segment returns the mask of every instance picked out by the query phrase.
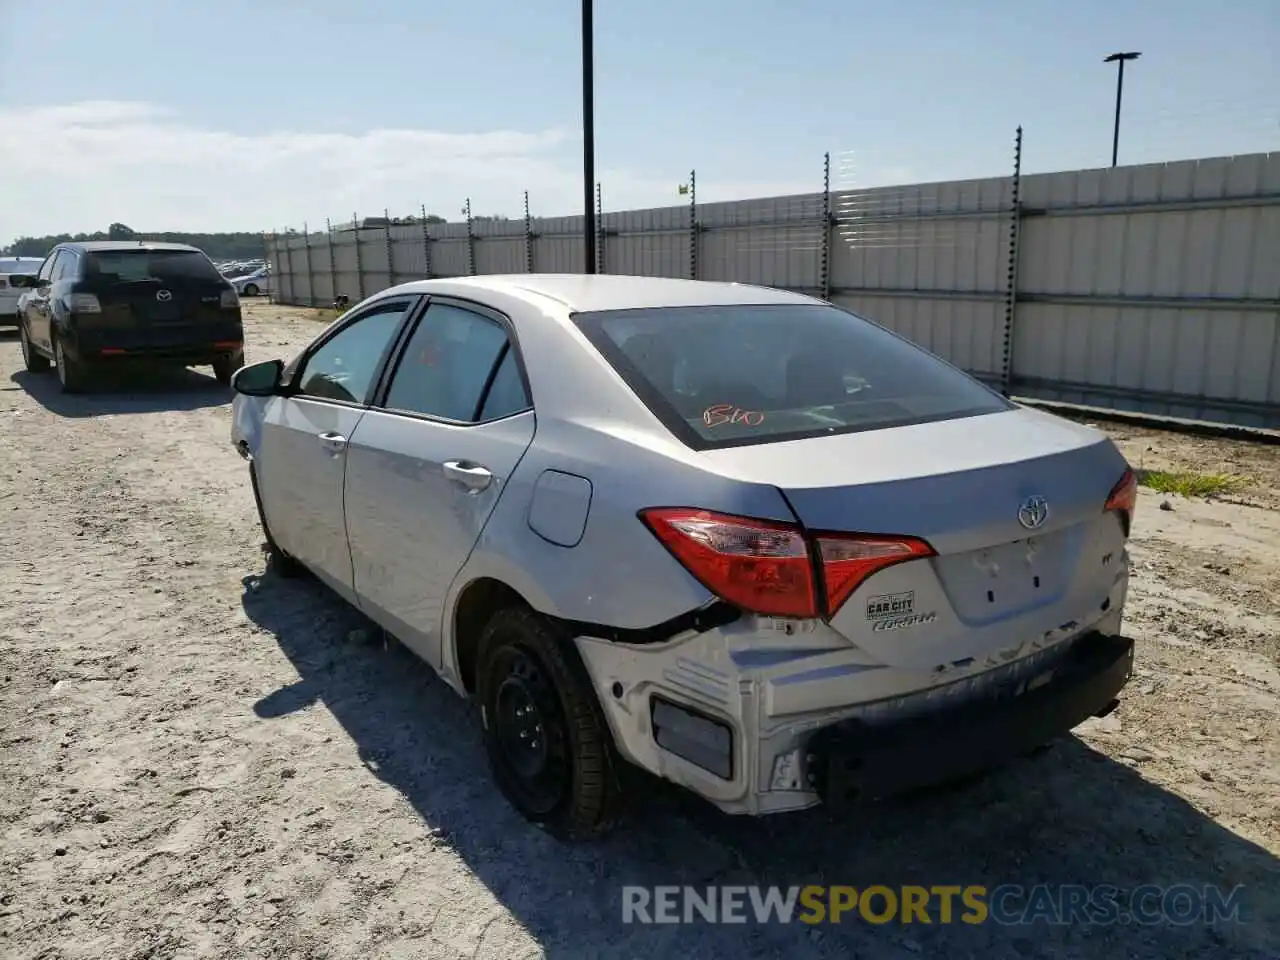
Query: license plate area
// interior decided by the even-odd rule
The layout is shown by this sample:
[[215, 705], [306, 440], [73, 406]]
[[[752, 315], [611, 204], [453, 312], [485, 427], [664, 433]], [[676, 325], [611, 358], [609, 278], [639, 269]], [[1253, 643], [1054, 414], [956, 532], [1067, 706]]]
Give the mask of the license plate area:
[[1062, 592], [1069, 575], [1067, 562], [1072, 552], [1070, 548], [1071, 530], [1063, 530], [1041, 536], [1033, 536], [1007, 543], [940, 558], [934, 563], [953, 608], [962, 619], [971, 623], [989, 621], [1013, 612], [1052, 602]]

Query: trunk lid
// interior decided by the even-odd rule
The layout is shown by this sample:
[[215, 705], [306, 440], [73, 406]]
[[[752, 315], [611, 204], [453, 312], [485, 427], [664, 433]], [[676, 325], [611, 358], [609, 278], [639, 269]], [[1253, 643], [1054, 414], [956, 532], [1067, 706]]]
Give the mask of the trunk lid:
[[704, 454], [718, 471], [741, 479], [773, 484], [783, 492], [801, 523], [811, 531], [912, 536], [928, 541], [938, 555], [880, 570], [860, 586], [832, 618], [832, 625], [854, 643], [894, 664], [936, 668], [1029, 640], [1085, 618], [1103, 602], [1113, 580], [1125, 539], [1118, 519], [1102, 509], [1111, 490], [1128, 465], [1104, 433], [1037, 411], [1020, 408], [1001, 413], [807, 440], [725, 449]]

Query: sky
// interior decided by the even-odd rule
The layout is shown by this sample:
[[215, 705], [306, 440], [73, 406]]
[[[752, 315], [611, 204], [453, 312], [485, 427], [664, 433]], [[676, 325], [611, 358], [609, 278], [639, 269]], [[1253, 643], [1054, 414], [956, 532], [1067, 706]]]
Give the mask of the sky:
[[[456, 221], [468, 197], [476, 214], [521, 216], [526, 189], [534, 215], [579, 214], [582, 206], [581, 3], [564, 0], [307, 0], [58, 0], [0, 0], [0, 245], [17, 236], [98, 230], [118, 221], [142, 231], [283, 230], [372, 215], [432, 212]], [[684, 203], [676, 189], [695, 169], [700, 202], [820, 191], [824, 152], [831, 152], [834, 189], [1006, 175], [1011, 169], [1014, 128], [1024, 126], [1024, 173], [1109, 165], [1117, 70], [1102, 57], [1119, 49], [1143, 52], [1126, 70], [1119, 161], [1141, 163], [1280, 150], [1280, 0], [1074, 0], [931, 0], [598, 0], [595, 5], [596, 166], [607, 210]]]

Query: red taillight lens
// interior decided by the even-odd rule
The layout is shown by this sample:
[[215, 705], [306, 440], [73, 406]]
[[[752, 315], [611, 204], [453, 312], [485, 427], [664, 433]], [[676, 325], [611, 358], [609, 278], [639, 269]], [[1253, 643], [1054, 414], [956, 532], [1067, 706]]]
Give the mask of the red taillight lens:
[[672, 554], [705, 587], [729, 603], [759, 614], [806, 618], [817, 617], [817, 603], [807, 542], [799, 529], [791, 525], [724, 515], [691, 508], [658, 508], [642, 511], [640, 516]]
[[828, 535], [818, 537], [819, 554], [822, 562], [825, 589], [829, 615], [834, 615], [853, 592], [872, 574], [886, 567], [906, 561], [934, 555], [934, 551], [929, 544], [914, 538]]
[[[799, 526], [727, 515], [691, 508], [656, 508], [640, 512], [642, 518], [673, 555], [700, 582], [719, 597], [743, 609], [765, 615], [809, 618], [821, 615], [809, 542]], [[870, 575], [888, 566], [935, 553], [927, 543], [914, 538], [835, 534], [816, 537], [817, 554], [822, 564], [822, 582], [826, 595], [825, 614], [830, 617]]]
[[1105, 505], [1105, 511], [1120, 511], [1124, 516], [1126, 534], [1136, 508], [1138, 485], [1136, 474], [1131, 470], [1127, 469], [1110, 493]]

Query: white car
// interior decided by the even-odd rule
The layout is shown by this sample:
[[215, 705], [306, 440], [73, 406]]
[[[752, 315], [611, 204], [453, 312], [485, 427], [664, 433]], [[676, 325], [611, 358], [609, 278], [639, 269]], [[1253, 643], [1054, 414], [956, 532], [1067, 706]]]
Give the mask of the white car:
[[20, 257], [0, 257], [0, 326], [17, 325], [17, 303], [25, 289], [13, 286], [9, 281], [10, 275], [35, 275], [39, 270], [43, 262], [43, 258]]
[[230, 282], [241, 296], [253, 297], [263, 293], [270, 293], [273, 289], [273, 278], [268, 268], [262, 267], [246, 275], [230, 278]]
[[457, 691], [479, 702], [496, 783], [527, 818], [564, 837], [596, 836], [612, 824], [626, 764], [686, 787], [729, 813], [760, 815], [901, 792], [974, 773], [1028, 752], [1114, 706], [1132, 671], [1133, 641], [1121, 633], [1137, 478], [1105, 433], [1017, 405], [892, 332], [830, 304], [789, 292], [737, 284], [636, 277], [532, 274], [418, 281], [387, 289], [352, 308], [295, 358], [248, 365], [235, 373], [232, 442], [247, 460], [265, 540], [281, 573], [307, 568], [429, 663]]

